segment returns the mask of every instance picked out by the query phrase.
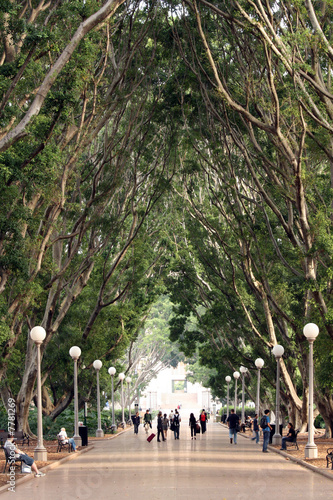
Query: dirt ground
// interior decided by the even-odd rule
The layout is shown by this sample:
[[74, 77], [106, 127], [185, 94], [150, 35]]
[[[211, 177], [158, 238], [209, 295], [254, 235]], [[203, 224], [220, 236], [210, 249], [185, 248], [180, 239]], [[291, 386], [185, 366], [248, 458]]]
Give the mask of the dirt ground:
[[[318, 435], [315, 439], [315, 443], [318, 449], [318, 459], [311, 459], [305, 458], [305, 447], [307, 443], [308, 437], [307, 433], [305, 434], [299, 434], [297, 439], [299, 450], [296, 450], [295, 447], [291, 447], [287, 450], [287, 454], [302, 460], [307, 463], [311, 464], [319, 468], [328, 470], [332, 473], [333, 478], [333, 471], [330, 464], [328, 469], [326, 468], [327, 466], [326, 457], [327, 453], [327, 449], [330, 448], [333, 450], [333, 439], [327, 439], [322, 436], [324, 435]], [[280, 446], [273, 446], [276, 448], [280, 449]]]
[[[327, 466], [326, 457], [328, 448], [333, 448], [333, 439], [328, 439], [324, 438], [324, 431], [318, 431], [315, 436], [315, 443], [318, 449], [318, 459], [305, 459], [305, 447], [307, 443], [308, 439], [308, 433], [302, 433], [304, 434], [299, 433], [297, 439], [299, 450], [294, 447], [289, 447], [286, 452], [289, 455], [297, 458], [302, 460], [307, 463], [311, 464], [319, 468], [329, 470], [333, 477], [333, 472], [330, 465], [328, 469], [325, 467]], [[245, 434], [251, 438], [252, 432], [247, 430]], [[279, 450], [281, 447], [279, 446], [275, 446], [273, 447]]]

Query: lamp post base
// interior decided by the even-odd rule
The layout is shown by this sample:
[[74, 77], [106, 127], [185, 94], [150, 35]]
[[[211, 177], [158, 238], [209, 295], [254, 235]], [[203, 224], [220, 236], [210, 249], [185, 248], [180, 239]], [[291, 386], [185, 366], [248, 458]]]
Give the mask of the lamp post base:
[[96, 432], [96, 437], [104, 437], [104, 433], [102, 429], [97, 429]]
[[305, 458], [313, 459], [314, 458], [318, 458], [318, 449], [316, 445], [314, 444], [307, 444], [305, 447]]
[[82, 446], [82, 439], [80, 435], [74, 435], [73, 437], [76, 447], [81, 446]]
[[47, 451], [45, 447], [41, 447], [39, 448], [35, 448], [34, 451], [34, 460], [37, 461], [47, 461]]
[[282, 436], [279, 434], [274, 434], [272, 438], [272, 444], [275, 445], [281, 445], [282, 443]]
[[111, 428], [111, 433], [115, 433], [117, 430], [117, 426], [114, 424], [112, 424], [110, 430]]

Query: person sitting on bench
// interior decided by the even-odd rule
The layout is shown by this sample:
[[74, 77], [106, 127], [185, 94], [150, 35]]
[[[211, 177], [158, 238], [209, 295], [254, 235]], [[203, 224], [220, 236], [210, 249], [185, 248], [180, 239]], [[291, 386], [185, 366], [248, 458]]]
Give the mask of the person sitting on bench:
[[286, 450], [286, 443], [289, 442], [294, 442], [296, 436], [295, 431], [293, 424], [289, 422], [288, 425], [288, 432], [287, 436], [283, 437], [282, 440], [281, 450]]
[[40, 477], [45, 475], [44, 473], [39, 471], [35, 462], [33, 458], [29, 456], [22, 451], [17, 448], [14, 442], [14, 436], [9, 433], [6, 441], [4, 447], [8, 451], [10, 455], [15, 454], [15, 458], [21, 459], [25, 464], [31, 467], [31, 468], [35, 473], [35, 477]]
[[71, 446], [74, 452], [76, 452], [76, 446], [75, 442], [73, 438], [68, 438], [66, 431], [67, 430], [63, 427], [57, 436], [59, 441], [63, 444], [65, 444], [69, 443]]

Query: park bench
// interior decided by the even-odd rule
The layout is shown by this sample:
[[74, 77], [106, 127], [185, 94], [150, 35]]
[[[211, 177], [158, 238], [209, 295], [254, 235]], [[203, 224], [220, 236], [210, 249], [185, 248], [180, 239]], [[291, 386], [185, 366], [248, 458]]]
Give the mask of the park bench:
[[22, 468], [22, 459], [20, 458], [14, 458], [10, 455], [10, 451], [6, 448], [3, 448], [5, 455], [5, 461], [6, 459], [5, 466], [3, 472], [4, 473], [5, 473], [7, 465], [7, 463], [10, 463], [11, 466], [15, 466], [18, 462]]
[[331, 467], [333, 471], [333, 448], [328, 448], [327, 451], [326, 459], [327, 463], [327, 469], [329, 465], [329, 463], [331, 463]]
[[62, 440], [58, 439], [57, 453], [58, 452], [62, 452], [60, 451], [64, 448], [65, 450], [67, 446], [67, 448], [69, 453], [72, 451], [72, 447], [70, 443], [69, 442], [65, 443]]
[[295, 447], [297, 451], [298, 450], [299, 450], [298, 444], [297, 442], [297, 438], [299, 431], [300, 430], [296, 430], [295, 432], [295, 436], [293, 440], [294, 441], [286, 441], [286, 445], [287, 449], [289, 447]]
[[[17, 444], [19, 444], [23, 445], [27, 443], [28, 447], [30, 440], [30, 436], [25, 433], [22, 431], [17, 431], [13, 432], [14, 439]], [[0, 431], [0, 444], [1, 448], [3, 448], [8, 436], [8, 431]]]

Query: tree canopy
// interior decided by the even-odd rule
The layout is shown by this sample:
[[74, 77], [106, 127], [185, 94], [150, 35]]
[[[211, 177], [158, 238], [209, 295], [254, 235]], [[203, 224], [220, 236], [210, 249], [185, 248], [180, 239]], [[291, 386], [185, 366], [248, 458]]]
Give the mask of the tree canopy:
[[[69, 347], [75, 343], [82, 347], [85, 366], [90, 367], [95, 357], [113, 363], [142, 345], [146, 319], [158, 297], [167, 292], [174, 305], [170, 335], [188, 358], [195, 355], [202, 365], [214, 371], [210, 382], [221, 396], [225, 392], [224, 375], [243, 364], [254, 378], [256, 356], [266, 359], [263, 374], [267, 387], [273, 390], [275, 362], [270, 349], [277, 343], [284, 345], [281, 397], [287, 411], [295, 423], [306, 428], [308, 395], [307, 343], [301, 331], [307, 322], [317, 323], [321, 332], [315, 344], [316, 404], [325, 421], [327, 432], [333, 432], [333, 407], [331, 388], [333, 326], [332, 319], [332, 102], [331, 65], [333, 54], [331, 35], [332, 3], [292, 2], [177, 0], [158, 2], [24, 0], [0, 4], [2, 52], [0, 67], [1, 82], [0, 165], [2, 208], [0, 218], [0, 335], [3, 356], [0, 362], [1, 397], [5, 404], [9, 394], [15, 395], [19, 427], [25, 428], [36, 375], [36, 353], [28, 334], [32, 326], [40, 323], [48, 332], [43, 347], [44, 413], [56, 416], [72, 399], [72, 377], [66, 371]], [[87, 370], [80, 371], [88, 392], [93, 382]], [[14, 375], [19, 364], [26, 366], [20, 382]], [[249, 394], [255, 389], [250, 379]]]

